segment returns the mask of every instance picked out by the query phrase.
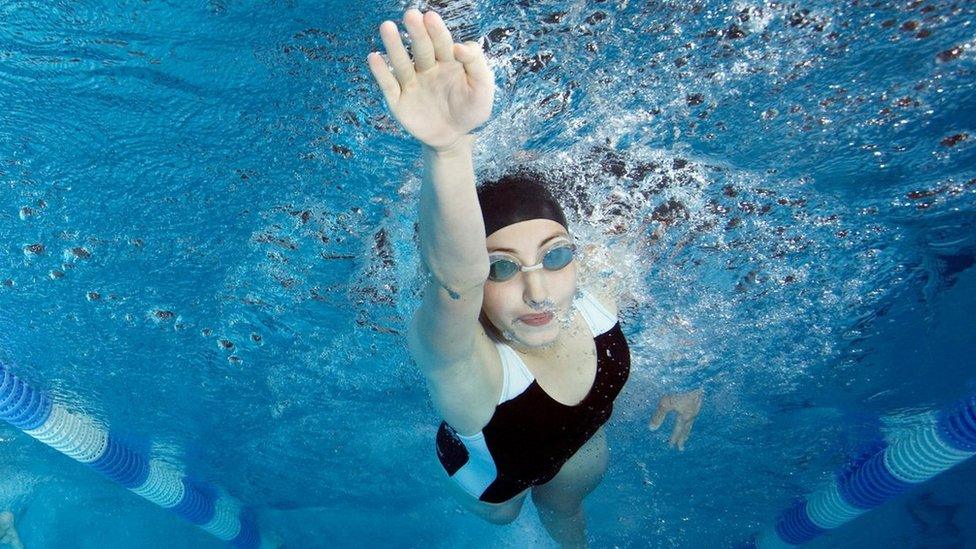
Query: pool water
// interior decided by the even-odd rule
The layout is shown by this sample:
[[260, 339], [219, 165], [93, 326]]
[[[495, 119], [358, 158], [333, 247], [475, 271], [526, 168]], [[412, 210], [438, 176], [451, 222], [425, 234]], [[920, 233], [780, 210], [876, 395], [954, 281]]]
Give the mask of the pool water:
[[[475, 164], [484, 179], [519, 163], [553, 173], [573, 224], [584, 239], [623, 251], [623, 259], [585, 258], [600, 267], [608, 260], [630, 276], [621, 318], [633, 352], [633, 371], [607, 427], [612, 461], [603, 483], [586, 501], [589, 534], [594, 547], [718, 547], [739, 545], [898, 426], [975, 391], [976, 291], [976, 5], [960, 0], [809, 2], [440, 0], [429, 5], [442, 11], [461, 38], [483, 40], [499, 84], [493, 117], [480, 131]], [[529, 504], [514, 525], [496, 528], [460, 511], [441, 488], [433, 441], [439, 420], [402, 336], [422, 288], [414, 226], [421, 167], [419, 146], [390, 117], [367, 69], [366, 54], [380, 49], [377, 27], [384, 19], [398, 20], [411, 2], [197, 1], [72, 2], [11, 1], [0, 4], [0, 307], [3, 359], [23, 379], [122, 436], [128, 445], [223, 489], [252, 510], [264, 534], [288, 547], [361, 546], [552, 546]], [[4, 424], [0, 426], [0, 509], [11, 509], [26, 547], [219, 547], [218, 540]], [[976, 545], [976, 463], [966, 463], [821, 538], [814, 547]], [[645, 428], [661, 394], [702, 386], [706, 403], [684, 453], [667, 448], [667, 433]], [[621, 248], [622, 236], [644, 230], [641, 247]]]

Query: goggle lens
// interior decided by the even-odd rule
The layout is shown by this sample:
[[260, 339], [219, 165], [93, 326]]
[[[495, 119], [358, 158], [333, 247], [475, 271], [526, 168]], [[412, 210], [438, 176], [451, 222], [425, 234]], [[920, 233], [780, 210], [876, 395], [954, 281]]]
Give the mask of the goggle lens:
[[[560, 245], [547, 251], [543, 258], [541, 265], [547, 270], [554, 271], [564, 268], [571, 262], [574, 256], [574, 245]], [[518, 263], [511, 259], [501, 257], [494, 259], [491, 263], [489, 273], [489, 279], [498, 282], [509, 280], [519, 272], [525, 268]]]
[[502, 281], [510, 279], [520, 270], [520, 266], [511, 260], [501, 258], [493, 261], [490, 266], [489, 279], [495, 281]]
[[548, 270], [554, 271], [559, 270], [567, 266], [572, 261], [574, 253], [572, 246], [559, 246], [548, 251], [543, 258], [543, 266]]

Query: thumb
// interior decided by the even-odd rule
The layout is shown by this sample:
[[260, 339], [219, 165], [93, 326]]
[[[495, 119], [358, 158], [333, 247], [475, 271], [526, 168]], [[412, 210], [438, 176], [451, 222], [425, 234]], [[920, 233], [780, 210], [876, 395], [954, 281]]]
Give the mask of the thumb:
[[670, 409], [664, 405], [664, 401], [662, 400], [654, 414], [650, 420], [648, 426], [652, 430], [657, 430], [661, 425], [665, 419]]

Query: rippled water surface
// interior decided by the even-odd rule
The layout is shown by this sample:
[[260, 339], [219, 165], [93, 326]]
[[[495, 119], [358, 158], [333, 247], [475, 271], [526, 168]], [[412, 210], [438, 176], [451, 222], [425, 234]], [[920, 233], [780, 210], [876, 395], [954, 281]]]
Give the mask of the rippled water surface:
[[[443, 11], [462, 38], [483, 40], [499, 83], [493, 119], [481, 130], [476, 162], [482, 178], [522, 163], [552, 173], [580, 235], [619, 250], [619, 235], [646, 228], [641, 246], [608, 260], [631, 274], [623, 321], [634, 354], [633, 371], [608, 428], [612, 459], [606, 479], [587, 501], [590, 538], [595, 547], [711, 547], [738, 544], [879, 437], [879, 423], [904, 420], [972, 392], [976, 296], [976, 4], [968, 0], [895, 2], [507, 1], [440, 0], [429, 4]], [[419, 147], [390, 119], [365, 65], [382, 19], [399, 19], [406, 2], [94, 2], [0, 2], [0, 312], [4, 317], [3, 349], [18, 374], [172, 464], [221, 486], [255, 511], [263, 528], [291, 547], [362, 545], [516, 546], [549, 544], [531, 507], [511, 527], [493, 527], [459, 511], [440, 488], [433, 439], [438, 420], [420, 375], [404, 352], [403, 328], [419, 299], [418, 257], [413, 239], [420, 171]], [[0, 428], [0, 507], [13, 509], [28, 547], [218, 547], [211, 537], [3, 424]], [[969, 463], [833, 533], [821, 546], [976, 544], [973, 464]], [[702, 385], [707, 402], [684, 454], [667, 449], [666, 436], [644, 427], [660, 394]]]

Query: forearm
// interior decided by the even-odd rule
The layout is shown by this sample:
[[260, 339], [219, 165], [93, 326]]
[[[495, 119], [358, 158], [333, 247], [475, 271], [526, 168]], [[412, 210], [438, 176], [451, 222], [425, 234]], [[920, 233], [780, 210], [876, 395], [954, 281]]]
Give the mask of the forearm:
[[425, 171], [420, 194], [419, 230], [420, 252], [427, 267], [440, 284], [451, 291], [460, 293], [486, 281], [489, 266], [485, 242], [485, 230], [476, 191], [473, 164], [473, 153], [474, 135], [467, 135], [452, 149], [445, 151], [437, 151], [427, 146], [423, 147]]

